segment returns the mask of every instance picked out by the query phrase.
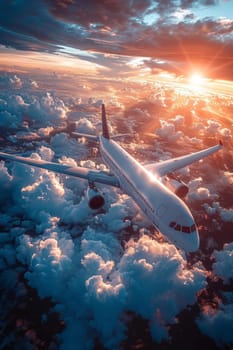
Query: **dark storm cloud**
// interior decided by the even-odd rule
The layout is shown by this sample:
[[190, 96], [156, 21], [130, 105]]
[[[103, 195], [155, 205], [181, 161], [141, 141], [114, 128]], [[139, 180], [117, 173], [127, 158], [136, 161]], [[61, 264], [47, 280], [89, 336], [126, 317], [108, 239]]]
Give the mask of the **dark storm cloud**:
[[50, 38], [51, 32], [59, 28], [59, 24], [49, 13], [44, 5], [43, 0], [39, 1], [35, 4], [31, 2], [26, 0], [16, 1], [12, 1], [2, 0], [0, 7], [0, 26], [12, 32], [19, 33], [22, 35], [30, 36], [39, 40], [46, 41]]
[[42, 51], [51, 52], [53, 52], [57, 49], [54, 45], [41, 41], [34, 37], [7, 30], [1, 27], [0, 28], [0, 38], [1, 44], [7, 47], [13, 47], [18, 50]]
[[[25, 0], [11, 2], [3, 0], [0, 5], [0, 30], [2, 34], [0, 41], [4, 45], [24, 50], [26, 49], [33, 50], [33, 43], [39, 46], [39, 51], [47, 51], [51, 46], [51, 51], [56, 51], [55, 46], [52, 50], [53, 45], [61, 45], [66, 42], [66, 38], [70, 41], [72, 38], [72, 28], [68, 28], [63, 23], [59, 21], [48, 11], [48, 7], [43, 0], [37, 1], [36, 3]], [[82, 37], [82, 33], [76, 32], [76, 38]]]
[[129, 22], [133, 18], [139, 18], [146, 12], [151, 4], [150, 0], [143, 1], [138, 0], [124, 1], [113, 1], [105, 0], [99, 1], [91, 0], [87, 1], [83, 0], [79, 1], [65, 0], [59, 1], [47, 0], [50, 9], [54, 16], [69, 22], [78, 23], [87, 28], [93, 25], [99, 28], [103, 28], [107, 26], [118, 30], [127, 27]]
[[200, 5], [211, 6], [215, 5], [219, 3], [219, 0], [181, 0], [180, 2], [180, 6], [184, 8], [188, 8], [193, 7]]
[[[58, 52], [61, 45], [86, 50], [90, 50], [101, 53], [134, 56], [144, 56], [154, 59], [158, 58], [169, 61], [171, 72], [173, 66], [178, 67], [183, 74], [191, 61], [195, 64], [208, 64], [217, 65], [218, 74], [212, 76], [229, 77], [229, 72], [233, 72], [233, 47], [232, 42], [233, 22], [208, 18], [194, 22], [194, 16], [192, 12], [185, 15], [183, 21], [178, 22], [175, 12], [182, 9], [192, 9], [202, 5], [213, 7], [217, 2], [212, 0], [182, 0], [148, 1], [130, 0], [122, 2], [111, 0], [96, 1], [92, 0], [87, 1], [63, 0], [58, 1], [52, 0], [40, 0], [33, 2], [26, 0], [12, 1], [2, 0], [0, 6], [0, 44], [18, 49], [48, 52]], [[147, 15], [154, 16], [154, 24], [149, 25], [146, 21]]]

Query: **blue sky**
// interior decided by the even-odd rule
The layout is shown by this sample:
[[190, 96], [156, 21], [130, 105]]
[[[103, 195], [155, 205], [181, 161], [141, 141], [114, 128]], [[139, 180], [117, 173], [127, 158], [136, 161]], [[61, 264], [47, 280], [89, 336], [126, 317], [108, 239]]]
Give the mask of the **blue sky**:
[[215, 5], [210, 8], [208, 7], [210, 6], [200, 6], [200, 8], [196, 9], [195, 12], [200, 18], [207, 17], [211, 16], [212, 17], [216, 18], [223, 17], [230, 19], [233, 19], [233, 1], [231, 0], [219, 0], [216, 5]]

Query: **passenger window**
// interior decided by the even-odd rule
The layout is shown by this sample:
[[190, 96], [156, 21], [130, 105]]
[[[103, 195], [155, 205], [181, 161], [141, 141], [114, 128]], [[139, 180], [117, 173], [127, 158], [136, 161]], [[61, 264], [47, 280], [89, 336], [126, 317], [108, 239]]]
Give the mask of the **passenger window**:
[[175, 230], [180, 231], [181, 231], [181, 225], [180, 224], [176, 224], [175, 229]]
[[190, 232], [190, 227], [186, 226], [182, 226], [182, 232], [186, 233], [190, 233], [191, 231]]

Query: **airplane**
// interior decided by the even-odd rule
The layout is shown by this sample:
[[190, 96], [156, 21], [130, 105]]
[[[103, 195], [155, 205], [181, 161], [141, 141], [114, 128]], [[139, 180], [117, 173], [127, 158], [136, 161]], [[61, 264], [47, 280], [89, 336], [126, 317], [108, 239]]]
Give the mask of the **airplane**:
[[94, 211], [100, 209], [104, 206], [105, 202], [103, 194], [97, 189], [96, 183], [108, 185], [118, 188], [131, 197], [157, 230], [170, 242], [180, 249], [187, 253], [199, 250], [200, 241], [198, 229], [192, 214], [188, 207], [183, 200], [188, 191], [188, 186], [172, 173], [177, 170], [187, 166], [208, 156], [219, 150], [223, 147], [221, 139], [218, 144], [209, 148], [190, 154], [143, 166], [114, 140], [114, 135], [110, 136], [104, 103], [102, 106], [102, 131], [98, 136], [78, 133], [73, 132], [73, 135], [79, 137], [83, 136], [92, 141], [97, 141], [99, 144], [99, 149], [103, 160], [108, 167], [110, 171], [94, 170], [83, 167], [77, 167], [24, 157], [0, 152], [0, 159], [14, 161], [41, 168], [58, 173], [81, 178], [88, 180], [88, 187], [86, 193], [89, 207]]

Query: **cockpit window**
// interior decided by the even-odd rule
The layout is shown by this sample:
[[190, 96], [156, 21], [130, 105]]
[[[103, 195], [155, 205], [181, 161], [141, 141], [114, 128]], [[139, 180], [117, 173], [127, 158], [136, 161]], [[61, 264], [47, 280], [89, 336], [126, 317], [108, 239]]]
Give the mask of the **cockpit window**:
[[182, 226], [182, 232], [186, 233], [190, 233], [191, 231], [190, 227], [186, 226]]
[[183, 226], [178, 223], [175, 222], [175, 221], [171, 221], [169, 225], [172, 229], [173, 228], [177, 231], [182, 231], [184, 233], [190, 233], [196, 231], [196, 227], [194, 223], [191, 227], [189, 226]]
[[191, 227], [191, 232], [194, 232], [196, 229], [196, 227], [194, 223]]

